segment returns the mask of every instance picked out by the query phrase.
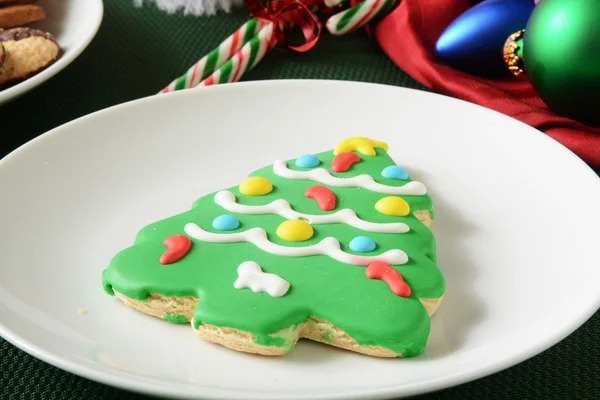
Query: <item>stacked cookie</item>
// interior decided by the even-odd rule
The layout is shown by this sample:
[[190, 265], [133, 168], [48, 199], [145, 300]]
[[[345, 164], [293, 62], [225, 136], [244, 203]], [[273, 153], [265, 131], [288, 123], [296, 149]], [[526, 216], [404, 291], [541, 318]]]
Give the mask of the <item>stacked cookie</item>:
[[46, 18], [46, 13], [41, 6], [34, 4], [37, 0], [0, 0], [0, 90], [11, 85], [22, 81], [43, 70], [60, 58], [62, 51], [54, 38], [49, 33], [27, 27], [25, 26]]

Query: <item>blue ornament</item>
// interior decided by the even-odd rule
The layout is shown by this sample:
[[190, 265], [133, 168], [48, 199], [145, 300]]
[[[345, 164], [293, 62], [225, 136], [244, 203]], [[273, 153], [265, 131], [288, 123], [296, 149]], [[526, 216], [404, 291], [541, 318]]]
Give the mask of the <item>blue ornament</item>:
[[224, 231], [228, 231], [236, 229], [241, 225], [238, 219], [230, 215], [221, 215], [214, 219], [212, 224], [213, 228], [219, 230]]
[[320, 164], [320, 160], [315, 156], [311, 154], [304, 154], [296, 159], [295, 163], [297, 167], [302, 168], [313, 168], [319, 165]]
[[376, 248], [376, 244], [371, 238], [364, 236], [358, 236], [351, 240], [349, 247], [354, 252], [364, 253], [372, 251]]
[[389, 166], [385, 168], [384, 168], [382, 172], [382, 176], [389, 179], [401, 180], [405, 180], [408, 178], [408, 174], [406, 170], [405, 169], [398, 166]]
[[503, 60], [503, 46], [508, 37], [515, 32], [525, 28], [528, 20], [535, 6], [534, 0], [486, 0], [474, 6], [455, 19], [444, 31], [438, 39], [435, 47], [435, 51], [440, 60], [455, 68], [471, 73], [481, 75], [490, 75], [507, 74], [507, 69]]

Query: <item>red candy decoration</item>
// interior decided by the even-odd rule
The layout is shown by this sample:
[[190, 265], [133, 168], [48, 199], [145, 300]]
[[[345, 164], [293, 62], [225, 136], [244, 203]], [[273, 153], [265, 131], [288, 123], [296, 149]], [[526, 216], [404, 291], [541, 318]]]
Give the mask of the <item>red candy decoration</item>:
[[365, 271], [366, 277], [370, 279], [378, 279], [384, 281], [389, 287], [392, 292], [397, 295], [403, 297], [409, 297], [411, 293], [411, 289], [404, 281], [402, 275], [386, 263], [377, 261], [369, 264]]
[[316, 185], [310, 187], [306, 189], [305, 194], [304, 192], [305, 197], [310, 198], [315, 200], [321, 210], [328, 211], [335, 209], [336, 205], [336, 197], [334, 193], [328, 188], [320, 185]]
[[187, 236], [180, 234], [175, 234], [168, 237], [164, 240], [163, 245], [168, 248], [160, 257], [159, 262], [164, 265], [173, 263], [177, 261], [183, 257], [188, 252], [191, 247], [192, 242]]
[[360, 157], [356, 153], [352, 152], [342, 152], [335, 156], [331, 163], [330, 168], [332, 172], [345, 172], [349, 170], [352, 165], [361, 161]]

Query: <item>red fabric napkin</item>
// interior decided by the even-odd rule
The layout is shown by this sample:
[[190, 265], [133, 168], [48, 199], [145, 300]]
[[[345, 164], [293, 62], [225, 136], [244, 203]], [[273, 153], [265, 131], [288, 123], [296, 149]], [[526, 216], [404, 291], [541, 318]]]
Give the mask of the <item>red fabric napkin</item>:
[[527, 79], [500, 78], [488, 79], [467, 74], [452, 68], [437, 61], [433, 50], [437, 39], [444, 29], [459, 15], [472, 5], [468, 0], [402, 0], [399, 6], [376, 26], [373, 32], [376, 39], [383, 50], [400, 68], [419, 82], [435, 91], [475, 103], [492, 109], [515, 118], [544, 132], [567, 147], [593, 167], [600, 168], [600, 128], [593, 128], [553, 113], [536, 94], [533, 88]]

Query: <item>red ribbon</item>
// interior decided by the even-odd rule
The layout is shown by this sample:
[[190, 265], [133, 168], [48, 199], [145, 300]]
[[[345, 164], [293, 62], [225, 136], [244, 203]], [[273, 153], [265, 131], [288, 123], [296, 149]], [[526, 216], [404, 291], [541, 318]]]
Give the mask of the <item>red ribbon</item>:
[[[321, 24], [318, 18], [305, 3], [299, 0], [268, 0], [265, 7], [261, 0], [245, 0], [247, 6], [252, 16], [257, 19], [272, 22], [274, 23], [274, 37], [280, 47], [297, 52], [305, 52], [311, 49], [317, 42], [319, 38], [321, 30]], [[292, 44], [288, 38], [288, 34], [294, 26], [299, 27], [305, 40], [300, 44]]]

